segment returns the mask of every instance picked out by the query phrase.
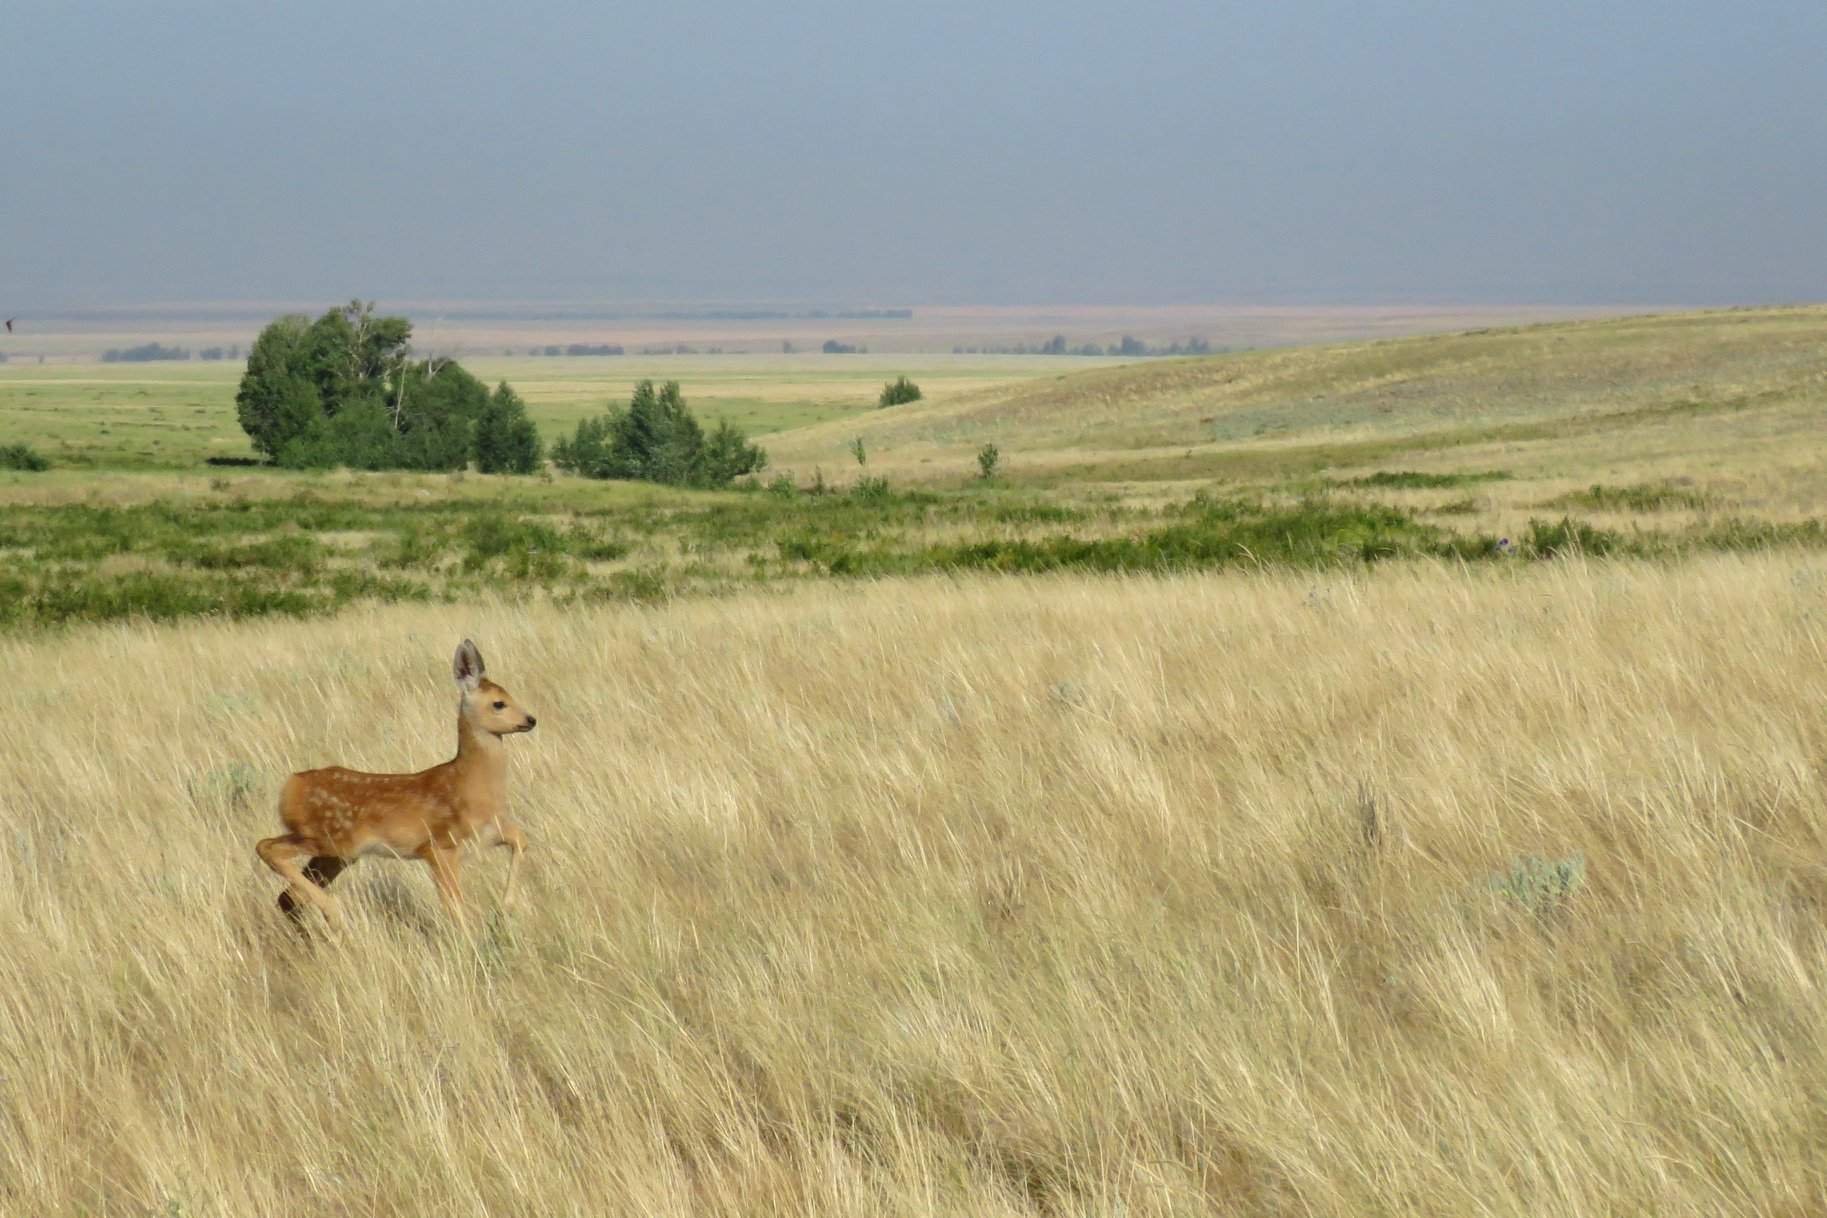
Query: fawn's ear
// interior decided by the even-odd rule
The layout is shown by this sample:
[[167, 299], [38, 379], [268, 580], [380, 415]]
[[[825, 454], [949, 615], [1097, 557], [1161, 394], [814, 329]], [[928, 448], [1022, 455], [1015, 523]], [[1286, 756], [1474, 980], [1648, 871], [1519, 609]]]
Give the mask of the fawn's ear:
[[453, 675], [456, 681], [465, 692], [471, 692], [475, 690], [486, 673], [484, 662], [480, 653], [471, 640], [465, 638], [453, 656]]

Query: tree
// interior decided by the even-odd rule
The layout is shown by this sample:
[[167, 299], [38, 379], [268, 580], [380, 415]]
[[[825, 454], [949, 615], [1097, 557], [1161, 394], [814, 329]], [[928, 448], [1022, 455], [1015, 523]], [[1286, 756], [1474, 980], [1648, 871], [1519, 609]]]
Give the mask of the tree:
[[539, 465], [539, 439], [518, 397], [504, 384], [494, 393], [452, 359], [435, 357], [414, 361], [410, 348], [411, 322], [402, 317], [375, 316], [372, 304], [353, 301], [310, 321], [298, 314], [281, 317], [262, 330], [251, 351], [236, 399], [238, 418], [256, 448], [270, 459], [288, 466], [460, 470], [473, 459], [487, 471], [530, 472]]
[[321, 400], [314, 384], [305, 376], [303, 345], [311, 325], [306, 317], [296, 314], [281, 317], [264, 328], [254, 342], [236, 397], [238, 421], [256, 448], [269, 459], [276, 459], [286, 444], [302, 435], [322, 414]]
[[579, 423], [573, 437], [554, 446], [553, 459], [560, 468], [592, 478], [641, 480], [677, 485], [724, 486], [737, 477], [765, 468], [766, 453], [748, 442], [743, 433], [724, 420], [708, 437], [686, 406], [678, 382], [668, 381], [657, 390], [650, 379], [636, 384], [628, 406]]
[[488, 399], [476, 421], [475, 444], [478, 467], [482, 473], [503, 473], [526, 474], [535, 472], [542, 463], [542, 446], [536, 429], [527, 416], [524, 401], [503, 381]]

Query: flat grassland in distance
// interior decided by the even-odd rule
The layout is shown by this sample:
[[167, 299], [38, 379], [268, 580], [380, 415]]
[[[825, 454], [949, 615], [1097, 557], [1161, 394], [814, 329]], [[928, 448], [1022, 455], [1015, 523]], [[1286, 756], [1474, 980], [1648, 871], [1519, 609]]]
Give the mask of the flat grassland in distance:
[[[0, 1214], [589, 1213], [1462, 1215], [1803, 1214], [1827, 1209], [1827, 731], [1817, 696], [1827, 652], [1827, 474], [1818, 424], [1827, 389], [1827, 308], [1783, 308], [1624, 318], [1093, 368], [1058, 359], [1023, 377], [930, 374], [933, 402], [822, 420], [812, 381], [684, 384], [690, 402], [766, 400], [773, 466], [750, 488], [711, 493], [544, 477], [286, 472], [110, 458], [81, 410], [63, 420], [97, 465], [62, 460], [48, 433], [0, 431], [60, 462], [48, 472], [0, 472], [0, 713], [13, 728], [0, 762]], [[328, 763], [401, 771], [443, 760], [452, 745], [449, 653], [468, 634], [541, 726], [513, 743], [514, 809], [533, 839], [521, 909], [499, 909], [503, 859], [471, 862], [472, 934], [445, 923], [423, 866], [364, 863], [336, 886], [352, 929], [300, 942], [272, 905], [279, 882], [254, 860], [285, 772]], [[542, 390], [520, 380], [548, 434], [597, 384]]]
[[[902, 374], [913, 376], [934, 401], [1042, 375], [1114, 362], [1108, 360], [1029, 357], [727, 355], [644, 357], [465, 357], [464, 366], [491, 385], [505, 379], [523, 396], [548, 442], [572, 432], [579, 420], [625, 403], [639, 379], [680, 380], [694, 413], [711, 425], [725, 418], [755, 436], [862, 414], [874, 409], [883, 384]], [[196, 470], [211, 458], [237, 460], [256, 456], [236, 418], [234, 400], [244, 360], [139, 363], [12, 363], [0, 365], [0, 443], [28, 442], [59, 466], [76, 468]]]
[[[355, 610], [332, 620], [139, 624], [3, 639], [7, 836], [0, 858], [0, 1212], [23, 1214], [1050, 1214], [1496, 1215], [1814, 1213], [1827, 1197], [1827, 806], [1818, 674], [1827, 642], [1827, 563], [1816, 553], [1470, 568], [1423, 562], [1346, 570], [1165, 577], [918, 580], [580, 612], [499, 600]], [[369, 861], [336, 886], [352, 928], [314, 946], [295, 941], [252, 854], [286, 770], [333, 761], [396, 771], [441, 758], [452, 734], [448, 652], [468, 632], [541, 726], [511, 743], [515, 807], [532, 837], [520, 909], [500, 911], [503, 859], [471, 863], [472, 938], [446, 927], [421, 866]]]

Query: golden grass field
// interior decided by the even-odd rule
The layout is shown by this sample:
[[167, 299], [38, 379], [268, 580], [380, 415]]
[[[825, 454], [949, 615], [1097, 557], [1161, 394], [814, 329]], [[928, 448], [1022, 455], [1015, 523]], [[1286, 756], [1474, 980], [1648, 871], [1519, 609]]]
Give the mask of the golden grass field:
[[[357, 612], [327, 622], [129, 627], [3, 641], [7, 846], [0, 858], [0, 1212], [11, 1214], [1490, 1214], [1797, 1214], [1827, 1206], [1827, 808], [1820, 675], [1827, 650], [1827, 562], [1774, 553], [1663, 565], [1565, 563], [1474, 571], [1423, 564], [1335, 574], [887, 583], [582, 614], [502, 603]], [[533, 839], [522, 909], [496, 910], [504, 863], [479, 859], [466, 877], [479, 929], [467, 940], [443, 921], [422, 866], [368, 861], [337, 887], [352, 928], [332, 942], [298, 943], [272, 906], [278, 882], [252, 858], [286, 770], [329, 762], [405, 770], [446, 757], [454, 734], [448, 652], [466, 632], [541, 727], [513, 744], [513, 805]], [[1579, 854], [1585, 877], [1563, 904], [1528, 907], [1489, 886], [1519, 859]]]
[[[42, 539], [0, 530], [8, 567], [82, 562], [79, 531], [296, 510], [371, 508], [303, 579], [331, 580], [388, 561], [391, 520], [437, 509], [618, 531], [629, 567], [680, 579], [654, 604], [561, 599], [445, 552], [455, 601], [346, 607], [334, 615], [0, 630], [0, 932], [0, 1216], [511, 1215], [1809, 1215], [1827, 1210], [1827, 550], [1820, 545], [1827, 308], [1627, 318], [971, 381], [960, 363], [926, 403], [819, 422], [817, 392], [766, 387], [774, 472], [859, 479], [849, 442], [910, 502], [463, 476], [77, 467], [0, 475], [0, 514], [35, 512]], [[387, 772], [428, 767], [455, 749], [451, 652], [466, 634], [540, 727], [511, 741], [510, 802], [531, 839], [516, 909], [499, 908], [507, 859], [478, 853], [467, 866], [468, 932], [446, 920], [423, 865], [366, 860], [334, 887], [350, 926], [303, 940], [273, 906], [281, 882], [254, 857], [288, 771], [334, 763]], [[1663, 557], [1361, 561], [1142, 577], [957, 575], [864, 580], [782, 557], [781, 530], [824, 529], [853, 547], [1078, 534], [1146, 538], [1194, 494], [1398, 508], [1431, 526], [1509, 532], [1570, 512]], [[95, 557], [97, 578], [217, 576], [161, 549]], [[576, 405], [556, 381], [526, 394], [543, 424]], [[1000, 444], [1004, 476], [978, 484], [973, 453]], [[77, 408], [58, 421], [78, 447], [100, 423]], [[1443, 476], [1443, 483], [1365, 484], [1377, 472]]]

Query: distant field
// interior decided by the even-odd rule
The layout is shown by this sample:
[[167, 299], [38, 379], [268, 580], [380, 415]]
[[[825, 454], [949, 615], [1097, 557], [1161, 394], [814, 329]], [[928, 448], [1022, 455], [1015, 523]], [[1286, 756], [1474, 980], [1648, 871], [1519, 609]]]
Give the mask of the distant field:
[[[692, 409], [711, 422], [726, 418], [757, 436], [871, 412], [883, 383], [901, 374], [913, 375], [934, 402], [1060, 372], [1061, 360], [1037, 357], [730, 355], [726, 356], [471, 358], [464, 365], [488, 383], [507, 380], [522, 394], [548, 441], [570, 431], [579, 419], [625, 402], [635, 381], [679, 379]], [[0, 365], [0, 444], [25, 442], [61, 464], [114, 468], [195, 468], [211, 457], [248, 457], [254, 455], [235, 418], [234, 395], [243, 368], [240, 361], [135, 364], [63, 363]], [[1069, 362], [1079, 370], [1115, 361], [1088, 359]]]
[[[26, 437], [58, 466], [47, 473], [0, 471], [2, 628], [143, 616], [321, 614], [368, 601], [459, 601], [494, 587], [569, 603], [662, 599], [760, 584], [979, 570], [1164, 572], [1266, 562], [1314, 566], [1405, 557], [1549, 559], [1571, 551], [1665, 559], [1708, 551], [1827, 546], [1827, 450], [1818, 441], [1827, 309], [1772, 309], [1619, 319], [1102, 367], [1049, 358], [754, 356], [473, 360], [477, 373], [518, 384], [550, 440], [625, 394], [635, 376], [677, 376], [705, 418], [733, 417], [762, 439], [773, 463], [746, 491], [693, 492], [555, 477], [309, 473], [202, 466], [205, 456], [248, 453], [232, 414], [233, 367], [69, 367], [0, 376], [0, 444]], [[892, 369], [907, 371], [927, 387], [928, 400], [881, 411], [874, 396]], [[993, 479], [978, 477], [984, 444], [999, 451]]]
[[[1221, 350], [1394, 337], [1492, 326], [1615, 315], [1619, 308], [1521, 305], [1279, 306], [1230, 305], [998, 307], [972, 306], [916, 307], [903, 319], [789, 317], [742, 319], [657, 314], [654, 307], [469, 305], [462, 302], [382, 300], [381, 311], [413, 317], [418, 346], [465, 359], [520, 355], [537, 346], [614, 342], [638, 359], [644, 349], [682, 345], [742, 354], [777, 354], [787, 342], [802, 352], [815, 352], [829, 339], [860, 345], [875, 354], [950, 353], [956, 348], [995, 350], [1041, 343], [1058, 334], [1072, 345], [1117, 343], [1125, 334], [1159, 346], [1197, 336]], [[284, 311], [321, 312], [338, 301], [167, 309], [120, 309], [51, 317], [23, 317], [14, 335], [0, 335], [0, 350], [20, 363], [94, 362], [104, 351], [153, 341], [197, 351], [214, 346], [247, 348], [262, 325]]]

